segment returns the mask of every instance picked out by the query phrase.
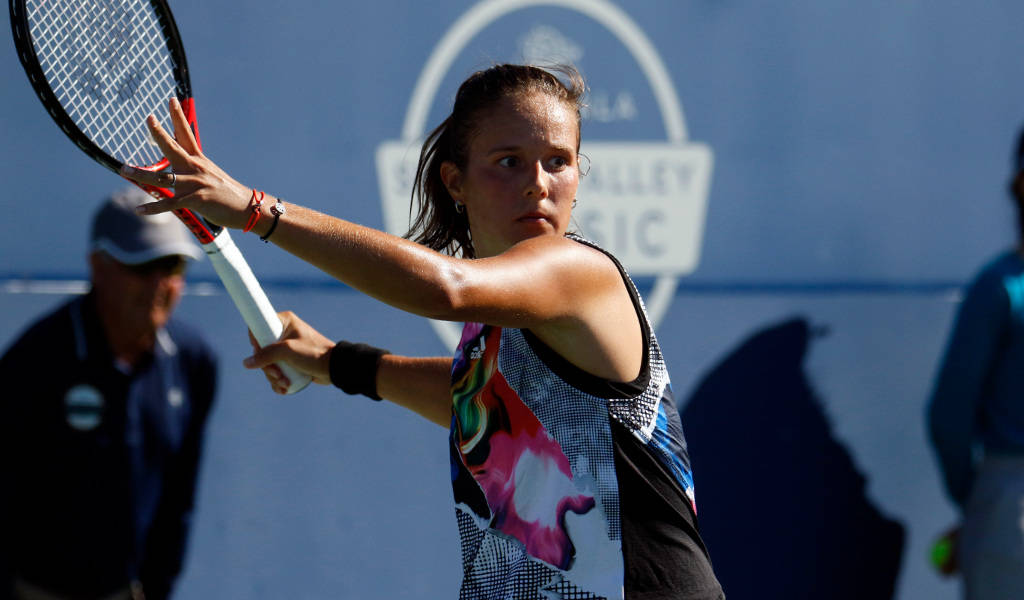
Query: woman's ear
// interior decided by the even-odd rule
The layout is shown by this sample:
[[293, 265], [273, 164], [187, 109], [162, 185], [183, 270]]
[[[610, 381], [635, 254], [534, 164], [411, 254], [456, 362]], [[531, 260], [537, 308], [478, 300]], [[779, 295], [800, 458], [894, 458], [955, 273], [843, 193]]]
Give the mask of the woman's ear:
[[442, 181], [452, 198], [457, 202], [462, 203], [464, 200], [462, 186], [462, 174], [458, 167], [452, 161], [443, 161], [440, 167], [440, 176]]

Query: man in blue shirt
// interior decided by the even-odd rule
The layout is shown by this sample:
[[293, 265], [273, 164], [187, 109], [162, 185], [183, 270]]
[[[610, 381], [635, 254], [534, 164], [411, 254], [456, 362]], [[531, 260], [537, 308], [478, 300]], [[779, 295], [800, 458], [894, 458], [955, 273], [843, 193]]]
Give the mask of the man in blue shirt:
[[990, 260], [973, 279], [960, 306], [928, 407], [929, 430], [948, 494], [963, 514], [962, 526], [949, 535], [957, 549], [943, 570], [953, 572], [957, 564], [964, 577], [966, 599], [975, 600], [1024, 598], [1024, 134], [1018, 146], [1010, 188], [1021, 223], [1021, 242]]
[[4, 491], [0, 497], [0, 597], [21, 600], [95, 599], [112, 600], [168, 598], [182, 566], [191, 515], [204, 426], [213, 401], [217, 368], [212, 352], [195, 331], [170, 317], [183, 291], [185, 263], [202, 255], [183, 226], [175, 218], [138, 217], [133, 208], [149, 197], [134, 188], [114, 195], [94, 216], [89, 259], [92, 286], [89, 293], [71, 300], [30, 326], [0, 358], [0, 378], [3, 382], [0, 466]]

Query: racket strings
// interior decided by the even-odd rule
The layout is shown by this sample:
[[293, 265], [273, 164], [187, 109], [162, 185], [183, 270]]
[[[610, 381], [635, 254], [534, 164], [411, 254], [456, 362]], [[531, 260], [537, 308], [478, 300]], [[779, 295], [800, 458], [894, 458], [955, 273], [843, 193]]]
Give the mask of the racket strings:
[[165, 114], [166, 101], [176, 92], [173, 57], [167, 47], [166, 36], [151, 2], [118, 0], [30, 0], [25, 3], [29, 32], [43, 73], [58, 100], [76, 126], [102, 150], [120, 162], [138, 165], [149, 165], [161, 161], [162, 154], [144, 125], [145, 116]]

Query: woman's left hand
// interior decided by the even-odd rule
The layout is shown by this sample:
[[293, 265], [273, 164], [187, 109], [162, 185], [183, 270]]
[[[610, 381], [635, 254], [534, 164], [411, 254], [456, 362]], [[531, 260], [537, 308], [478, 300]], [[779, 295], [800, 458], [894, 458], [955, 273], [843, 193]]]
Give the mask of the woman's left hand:
[[330, 384], [330, 354], [335, 345], [334, 341], [330, 340], [289, 310], [278, 314], [284, 328], [279, 340], [261, 348], [250, 332], [249, 336], [254, 352], [252, 356], [244, 360], [242, 364], [251, 369], [261, 368], [273, 389], [279, 393], [286, 393], [290, 383], [275, 363], [286, 362], [298, 371], [309, 375], [318, 384]]
[[164, 155], [169, 161], [174, 174], [149, 171], [127, 165], [121, 169], [121, 175], [136, 182], [158, 187], [174, 186], [175, 196], [142, 205], [138, 210], [140, 214], [156, 214], [182, 208], [186, 208], [198, 213], [210, 221], [223, 227], [236, 228], [244, 227], [251, 213], [250, 202], [252, 190], [235, 180], [203, 154], [177, 99], [172, 98], [169, 103], [169, 110], [174, 129], [174, 137], [167, 133], [154, 116], [147, 117], [146, 124]]

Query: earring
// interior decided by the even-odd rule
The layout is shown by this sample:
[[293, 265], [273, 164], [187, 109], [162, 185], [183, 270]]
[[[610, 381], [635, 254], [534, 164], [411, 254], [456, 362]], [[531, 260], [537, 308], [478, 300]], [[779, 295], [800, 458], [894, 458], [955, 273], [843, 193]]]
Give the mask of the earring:
[[591, 166], [591, 162], [590, 157], [582, 153], [579, 153], [578, 158], [580, 175], [584, 177], [588, 175], [590, 171]]
[[575, 197], [573, 201], [572, 200], [571, 208], [575, 208], [577, 205], [577, 200]]
[[464, 204], [461, 203], [457, 201], [454, 202], [454, 207], [457, 214], [463, 214], [464, 210]]

